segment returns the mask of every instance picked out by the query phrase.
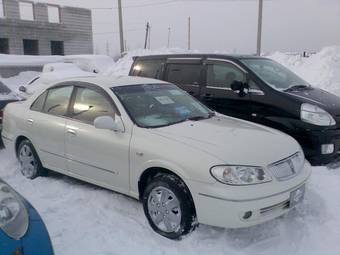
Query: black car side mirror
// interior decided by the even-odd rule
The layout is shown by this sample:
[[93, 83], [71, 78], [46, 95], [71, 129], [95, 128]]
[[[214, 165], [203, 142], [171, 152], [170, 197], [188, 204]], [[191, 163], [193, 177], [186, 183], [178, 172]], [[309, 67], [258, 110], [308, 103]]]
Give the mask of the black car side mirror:
[[249, 90], [248, 84], [240, 81], [234, 80], [236, 81], [233, 81], [231, 85], [231, 89], [241, 97], [243, 97], [247, 95], [248, 94], [248, 90]]
[[25, 86], [20, 86], [19, 89], [20, 92], [24, 92], [24, 94], [27, 90]]

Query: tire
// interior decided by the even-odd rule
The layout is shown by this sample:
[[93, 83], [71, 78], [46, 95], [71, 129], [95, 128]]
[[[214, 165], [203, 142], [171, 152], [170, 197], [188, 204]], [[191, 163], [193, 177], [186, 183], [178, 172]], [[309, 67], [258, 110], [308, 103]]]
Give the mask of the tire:
[[32, 144], [29, 140], [23, 140], [19, 145], [17, 151], [17, 155], [20, 165], [20, 170], [23, 175], [27, 178], [30, 179], [34, 179], [40, 176], [42, 176], [46, 175], [46, 171], [43, 167], [39, 158]]
[[189, 191], [183, 181], [176, 176], [168, 174], [159, 174], [154, 177], [147, 185], [142, 197], [144, 212], [153, 230], [159, 234], [169, 239], [178, 240], [183, 236], [193, 231], [196, 227], [196, 215], [193, 201]]

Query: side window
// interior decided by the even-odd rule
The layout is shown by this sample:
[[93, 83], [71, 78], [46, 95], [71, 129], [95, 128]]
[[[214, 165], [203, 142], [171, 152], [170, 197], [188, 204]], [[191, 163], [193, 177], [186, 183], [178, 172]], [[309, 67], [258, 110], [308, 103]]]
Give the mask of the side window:
[[162, 62], [164, 62], [161, 60], [144, 60], [140, 61], [137, 61], [133, 68], [132, 75], [133, 76], [137, 76], [151, 78], [158, 78], [160, 74]]
[[207, 75], [207, 87], [229, 88], [231, 87], [231, 85], [234, 81], [238, 81], [245, 82], [246, 78], [245, 74], [238, 68], [235, 65], [227, 63], [215, 63], [213, 64], [208, 64]]
[[72, 118], [88, 123], [93, 124], [94, 120], [98, 117], [103, 116], [114, 116], [114, 109], [112, 105], [105, 96], [94, 90], [86, 88], [77, 88], [76, 96], [74, 104], [71, 110], [72, 114]]
[[31, 109], [33, 111], [37, 111], [41, 112], [43, 109], [46, 97], [48, 92], [46, 91], [38, 97], [31, 106], [30, 110]]
[[167, 71], [167, 81], [171, 83], [182, 85], [195, 85], [199, 86], [201, 80], [202, 66], [199, 64], [168, 64]]
[[73, 89], [73, 86], [66, 86], [68, 87], [53, 88], [49, 90], [47, 96], [43, 111], [46, 113], [59, 116], [62, 116], [66, 114]]

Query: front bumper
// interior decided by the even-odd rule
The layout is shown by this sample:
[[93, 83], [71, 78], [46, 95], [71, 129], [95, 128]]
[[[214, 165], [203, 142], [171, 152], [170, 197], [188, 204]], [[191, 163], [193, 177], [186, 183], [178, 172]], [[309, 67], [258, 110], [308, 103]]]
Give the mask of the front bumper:
[[[299, 175], [288, 181], [279, 182], [273, 180], [272, 183], [246, 186], [231, 186], [219, 183], [211, 184], [206, 184], [189, 182], [189, 187], [195, 191], [192, 193], [195, 205], [198, 222], [204, 224], [220, 227], [231, 228], [237, 228], [248, 227], [262, 223], [271, 220], [284, 214], [293, 208], [290, 204], [291, 193], [303, 187], [306, 183], [311, 173], [310, 165], [306, 163], [303, 172]], [[251, 216], [245, 219], [244, 217], [247, 212], [251, 212]]]
[[42, 254], [47, 255], [53, 255], [54, 253], [50, 238], [47, 230], [41, 218], [37, 212], [29, 203], [25, 201], [26, 207], [29, 213], [29, 217], [30, 221], [28, 230], [24, 237], [19, 240], [15, 240], [9, 237], [3, 232], [0, 229], [0, 254], [9, 255], [13, 254], [34, 255]]
[[[312, 165], [325, 165], [333, 162], [340, 158], [340, 129], [336, 129], [332, 130], [308, 131], [297, 134], [291, 134], [300, 144], [304, 151], [306, 157]], [[321, 147], [324, 144], [334, 144], [334, 152], [330, 154], [322, 154]]]

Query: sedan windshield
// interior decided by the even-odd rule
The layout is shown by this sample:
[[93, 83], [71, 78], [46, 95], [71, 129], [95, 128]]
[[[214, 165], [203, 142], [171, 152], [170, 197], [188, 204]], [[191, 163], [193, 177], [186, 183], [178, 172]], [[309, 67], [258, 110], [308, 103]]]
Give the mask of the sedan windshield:
[[148, 128], [153, 128], [171, 125], [189, 120], [197, 121], [202, 119], [206, 119], [211, 117], [215, 114], [206, 107], [186, 93], [174, 85], [170, 84], [149, 84], [145, 85], [136, 85], [117, 87], [111, 89], [115, 93], [122, 103], [132, 119], [138, 126]]
[[280, 64], [272, 60], [266, 59], [255, 58], [253, 59], [242, 59], [241, 62], [242, 62], [257, 75], [265, 82], [270, 86], [276, 89], [282, 90], [286, 90], [292, 88], [302, 88], [311, 86], [308, 83], [298, 76], [291, 71]]

